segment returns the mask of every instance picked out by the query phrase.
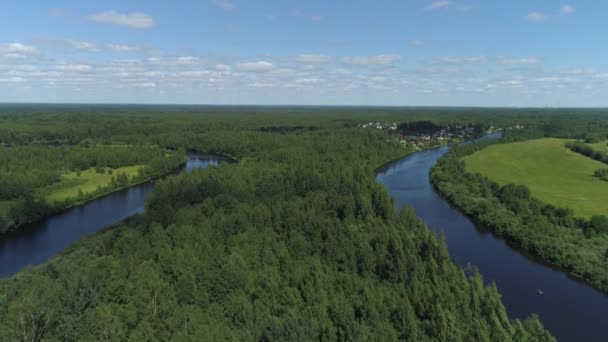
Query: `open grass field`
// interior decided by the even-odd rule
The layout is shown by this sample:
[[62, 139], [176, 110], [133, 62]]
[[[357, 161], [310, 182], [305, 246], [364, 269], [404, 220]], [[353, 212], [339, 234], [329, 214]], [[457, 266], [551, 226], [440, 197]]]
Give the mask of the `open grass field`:
[[606, 141], [602, 141], [602, 142], [591, 144], [590, 144], [594, 150], [599, 151], [608, 152], [608, 142]]
[[77, 198], [80, 189], [84, 194], [94, 192], [98, 187], [104, 187], [111, 184], [111, 179], [120, 173], [125, 173], [129, 178], [138, 174], [139, 170], [144, 165], [138, 165], [134, 166], [128, 166], [112, 169], [113, 175], [109, 175], [108, 172], [101, 174], [97, 173], [94, 168], [90, 168], [81, 172], [79, 177], [76, 172], [70, 172], [63, 175], [61, 181], [47, 188], [41, 189], [41, 193], [49, 202], [58, 201], [62, 201], [69, 198]]
[[605, 164], [571, 151], [564, 146], [568, 140], [548, 138], [516, 143], [494, 145], [464, 158], [467, 171], [472, 172], [479, 172], [502, 185], [510, 183], [527, 185], [535, 197], [547, 203], [564, 208], [571, 208], [577, 216], [587, 218], [594, 215], [608, 215], [608, 183], [593, 176], [595, 170], [606, 167]]

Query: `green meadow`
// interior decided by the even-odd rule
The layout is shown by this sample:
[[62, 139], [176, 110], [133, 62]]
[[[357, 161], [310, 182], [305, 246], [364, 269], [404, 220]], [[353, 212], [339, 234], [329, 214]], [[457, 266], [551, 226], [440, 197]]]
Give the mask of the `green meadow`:
[[[467, 171], [480, 173], [502, 185], [510, 183], [526, 185], [531, 190], [532, 195], [544, 202], [559, 207], [572, 209], [577, 216], [588, 218], [594, 215], [608, 215], [608, 183], [593, 176], [595, 170], [607, 167], [602, 163], [569, 150], [565, 145], [569, 140], [550, 138], [541, 139], [515, 143], [494, 145], [473, 154], [464, 158]], [[596, 148], [605, 147], [605, 142], [598, 144]]]
[[[105, 168], [104, 173], [97, 173], [94, 167], [81, 171], [79, 175], [77, 172], [68, 172], [62, 175], [61, 181], [39, 191], [44, 196], [47, 201], [52, 202], [56, 201], [60, 202], [70, 198], [77, 198], [80, 191], [84, 194], [92, 193], [101, 188], [111, 185], [112, 177], [117, 177], [118, 174], [125, 173], [130, 179], [134, 176], [137, 176], [143, 165], [138, 165], [134, 166], [126, 166], [113, 169]], [[112, 170], [112, 174], [109, 174], [108, 170]]]
[[608, 143], [607, 141], [603, 141], [598, 143], [589, 144], [593, 149], [597, 151], [608, 152]]

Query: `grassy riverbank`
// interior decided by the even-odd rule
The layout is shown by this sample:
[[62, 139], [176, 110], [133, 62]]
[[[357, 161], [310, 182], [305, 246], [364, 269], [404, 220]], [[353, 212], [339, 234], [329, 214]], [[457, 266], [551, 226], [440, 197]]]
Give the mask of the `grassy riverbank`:
[[40, 194], [49, 202], [59, 202], [88, 195], [97, 191], [102, 188], [106, 188], [115, 182], [117, 176], [124, 174], [127, 178], [132, 180], [138, 176], [140, 171], [146, 165], [137, 165], [133, 166], [127, 166], [115, 168], [107, 168], [103, 170], [103, 173], [97, 172], [95, 168], [91, 168], [78, 172], [71, 171], [63, 174], [60, 181], [46, 188], [40, 190]]
[[[597, 167], [596, 161], [572, 152], [564, 146], [564, 140], [552, 139], [541, 139], [515, 143], [487, 142], [455, 148], [438, 161], [432, 172], [432, 181], [442, 195], [477, 221], [522, 249], [566, 272], [608, 293], [608, 219], [604, 216], [598, 216], [606, 202], [607, 191], [604, 182], [593, 180], [593, 172]], [[585, 203], [579, 198], [593, 196], [594, 211], [585, 211]], [[573, 207], [560, 207], [551, 203], [568, 203]], [[546, 196], [548, 203], [539, 199], [542, 195]], [[590, 219], [584, 218], [584, 214], [595, 215]], [[599, 192], [594, 188], [602, 186], [603, 191]]]
[[68, 146], [45, 146], [32, 144], [24, 146], [0, 147], [0, 161], [4, 166], [0, 172], [0, 234], [16, 230], [27, 224], [72, 207], [83, 204], [91, 200], [145, 181], [159, 177], [173, 171], [185, 162], [185, 150], [171, 150], [150, 144], [126, 145], [99, 145], [78, 147]]
[[589, 218], [594, 215], [608, 215], [608, 183], [594, 176], [595, 170], [607, 167], [602, 163], [572, 151], [564, 145], [572, 140], [547, 138], [514, 143], [494, 145], [463, 158], [465, 162], [467, 172], [482, 174], [501, 185], [512, 184], [522, 184], [529, 188], [533, 196], [546, 203], [562, 208], [571, 208], [578, 217]]

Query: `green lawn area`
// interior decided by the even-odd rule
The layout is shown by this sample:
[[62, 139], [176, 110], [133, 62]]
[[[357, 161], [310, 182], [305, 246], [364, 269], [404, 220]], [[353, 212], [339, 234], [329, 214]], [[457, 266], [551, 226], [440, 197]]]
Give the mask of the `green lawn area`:
[[608, 152], [608, 144], [607, 140], [602, 142], [591, 144], [589, 144], [594, 150], [599, 151]]
[[548, 138], [515, 143], [494, 145], [464, 158], [467, 171], [472, 172], [479, 172], [502, 185], [510, 183], [527, 185], [535, 197], [546, 203], [552, 204], [558, 207], [573, 209], [577, 216], [587, 218], [594, 215], [608, 215], [608, 183], [592, 175], [597, 169], [606, 168], [605, 164], [571, 151], [564, 146], [568, 140]]
[[68, 198], [77, 198], [79, 189], [84, 193], [90, 193], [95, 191], [99, 186], [104, 187], [111, 184], [112, 176], [116, 177], [119, 173], [125, 173], [129, 178], [138, 174], [139, 170], [144, 165], [130, 166], [120, 167], [116, 169], [112, 169], [113, 175], [108, 174], [108, 167], [104, 174], [97, 173], [94, 168], [90, 168], [81, 172], [79, 177], [76, 172], [69, 172], [63, 175], [61, 181], [47, 188], [41, 189], [41, 192], [49, 202], [58, 201], [62, 201]]

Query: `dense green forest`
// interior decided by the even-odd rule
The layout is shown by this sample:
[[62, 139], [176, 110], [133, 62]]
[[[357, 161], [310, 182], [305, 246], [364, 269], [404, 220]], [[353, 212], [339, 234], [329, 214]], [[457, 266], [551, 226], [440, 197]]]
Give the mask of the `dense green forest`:
[[[526, 186], [515, 184], [508, 184], [501, 186], [484, 176], [467, 172], [462, 158], [495, 144], [508, 143], [536, 138], [556, 136], [566, 138], [581, 138], [600, 134], [597, 129], [605, 129], [605, 125], [595, 126], [580, 124], [574, 127], [564, 128], [559, 135], [553, 130], [545, 131], [543, 126], [536, 126], [527, 131], [511, 133], [499, 140], [488, 140], [473, 144], [464, 145], [454, 148], [439, 161], [432, 171], [432, 180], [434, 184], [444, 196], [486, 227], [509, 240], [517, 246], [604, 291], [608, 291], [608, 218], [604, 216], [594, 216], [589, 219], [577, 218], [570, 209], [558, 208], [544, 203], [533, 197]], [[585, 143], [574, 143], [567, 146], [581, 153], [579, 149]], [[553, 127], [569, 123], [557, 121]], [[579, 121], [584, 124], [587, 117], [582, 116]]]
[[[63, 108], [56, 114], [20, 106], [6, 108], [7, 115], [0, 117], [0, 142], [12, 148], [34, 144], [153, 145], [166, 149], [225, 154], [238, 159], [238, 163], [183, 174], [161, 181], [148, 200], [145, 213], [115, 227], [81, 241], [40, 267], [30, 268], [0, 282], [0, 340], [179, 340], [356, 340], [553, 341], [536, 316], [526, 320], [510, 320], [494, 285], [486, 286], [476, 270], [462, 270], [450, 260], [444, 241], [419, 222], [410, 208], [397, 211], [386, 190], [374, 180], [375, 168], [408, 152], [385, 132], [356, 128], [360, 120], [381, 117], [406, 121], [432, 117], [437, 123], [456, 122], [461, 115], [469, 122], [483, 119], [468, 116], [456, 109], [451, 115], [444, 111], [379, 109], [348, 112], [302, 109], [287, 113], [278, 108], [233, 111], [189, 108]], [[496, 119], [511, 123], [521, 119], [506, 113]]]

